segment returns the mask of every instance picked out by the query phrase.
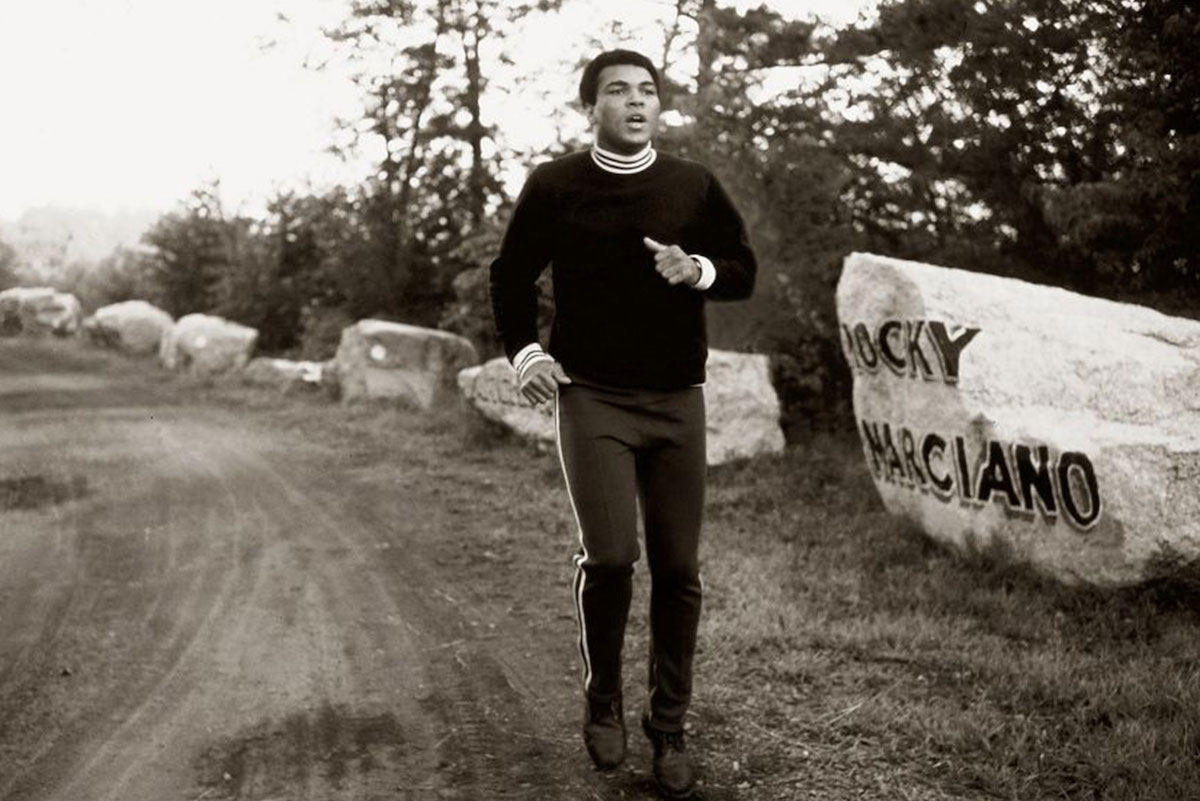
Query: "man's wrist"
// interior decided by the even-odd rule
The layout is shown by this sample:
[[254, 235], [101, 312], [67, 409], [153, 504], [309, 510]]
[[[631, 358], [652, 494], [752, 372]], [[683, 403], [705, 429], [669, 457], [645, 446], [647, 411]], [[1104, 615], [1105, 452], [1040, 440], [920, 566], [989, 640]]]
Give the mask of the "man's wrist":
[[513, 357], [512, 364], [517, 373], [520, 380], [524, 380], [527, 371], [537, 363], [553, 361], [552, 357], [543, 350], [538, 342], [534, 342], [520, 349]]
[[708, 289], [715, 282], [716, 276], [716, 271], [715, 266], [711, 260], [704, 256], [696, 254], [689, 254], [690, 257], [699, 268], [700, 272], [698, 279], [691, 285], [695, 290], [702, 291]]

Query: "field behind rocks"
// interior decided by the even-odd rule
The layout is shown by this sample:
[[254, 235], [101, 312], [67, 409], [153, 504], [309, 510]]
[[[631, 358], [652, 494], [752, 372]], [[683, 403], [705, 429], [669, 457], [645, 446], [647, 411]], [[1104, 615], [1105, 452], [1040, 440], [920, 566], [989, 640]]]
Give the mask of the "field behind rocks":
[[[650, 799], [647, 747], [635, 733], [629, 766], [606, 778], [589, 771], [578, 738], [577, 667], [569, 584], [575, 534], [554, 454], [506, 435], [458, 407], [424, 414], [377, 404], [340, 407], [315, 396], [282, 396], [231, 382], [199, 381], [68, 343], [0, 343], [0, 555], [0, 600], [0, 760], [0, 799], [151, 797], [137, 777], [153, 774], [173, 798], [424, 798]], [[702, 558], [706, 592], [692, 730], [707, 799], [1184, 799], [1200, 797], [1200, 623], [1193, 586], [1183, 581], [1112, 593], [1063, 588], [1012, 566], [1001, 552], [954, 558], [882, 512], [856, 439], [830, 435], [793, 446], [783, 455], [712, 468]], [[642, 569], [627, 647], [627, 710], [637, 714], [646, 646], [645, 573]], [[174, 537], [164, 542], [122, 534], [122, 504], [149, 503]], [[144, 471], [162, 459], [158, 500], [121, 497], [125, 471]], [[224, 513], [183, 492], [190, 471], [199, 471]], [[248, 521], [246, 540], [229, 544], [222, 533], [236, 520]], [[78, 439], [51, 457], [44, 449], [65, 428]], [[190, 731], [175, 717], [182, 708], [213, 731]], [[152, 436], [138, 425], [148, 415], [171, 422]], [[35, 553], [68, 560], [14, 565]], [[127, 639], [118, 647], [103, 639], [114, 630]]]

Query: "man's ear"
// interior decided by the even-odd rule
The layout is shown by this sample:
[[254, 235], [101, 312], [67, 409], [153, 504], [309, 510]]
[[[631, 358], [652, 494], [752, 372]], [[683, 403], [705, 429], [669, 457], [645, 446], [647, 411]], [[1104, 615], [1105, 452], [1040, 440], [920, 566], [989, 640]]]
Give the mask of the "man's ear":
[[594, 116], [595, 106], [594, 104], [590, 105], [585, 104], [583, 107], [583, 111], [585, 116], [590, 124], [594, 124], [595, 122]]

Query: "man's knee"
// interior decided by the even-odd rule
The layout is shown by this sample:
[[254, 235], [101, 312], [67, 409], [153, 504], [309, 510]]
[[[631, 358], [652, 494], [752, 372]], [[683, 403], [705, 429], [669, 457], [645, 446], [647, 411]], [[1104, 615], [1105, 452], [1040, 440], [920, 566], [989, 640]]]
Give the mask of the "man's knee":
[[577, 555], [576, 564], [591, 574], [611, 574], [616, 575], [631, 574], [640, 555], [637, 545], [621, 546], [599, 549], [593, 548]]
[[683, 589], [699, 593], [701, 588], [698, 563], [692, 560], [680, 560], [674, 561], [661, 560], [651, 565], [651, 576], [655, 587]]

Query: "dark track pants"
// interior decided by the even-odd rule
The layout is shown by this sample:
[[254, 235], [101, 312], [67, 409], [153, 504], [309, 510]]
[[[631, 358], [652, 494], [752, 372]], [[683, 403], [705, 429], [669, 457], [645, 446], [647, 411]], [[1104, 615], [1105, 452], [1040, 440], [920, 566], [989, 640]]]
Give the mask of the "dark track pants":
[[702, 592], [698, 569], [698, 546], [703, 507], [706, 466], [704, 392], [699, 387], [670, 392], [605, 389], [575, 383], [560, 386], [555, 408], [559, 453], [581, 540], [574, 585], [586, 693], [595, 700], [609, 700], [621, 695], [621, 654], [632, 591], [633, 567], [639, 556], [637, 521], [640, 502], [651, 581], [649, 678], [651, 725], [664, 731], [679, 731], [691, 697], [692, 671]]

